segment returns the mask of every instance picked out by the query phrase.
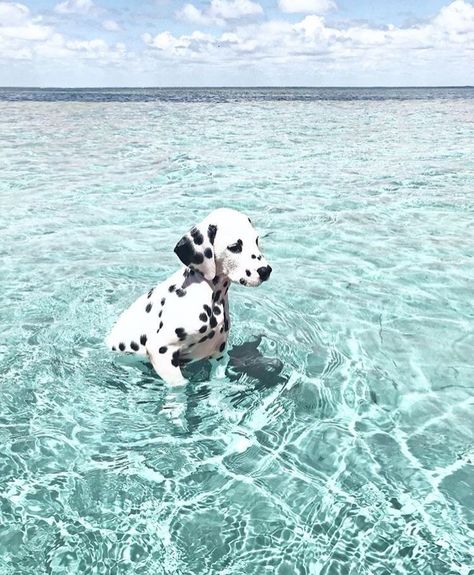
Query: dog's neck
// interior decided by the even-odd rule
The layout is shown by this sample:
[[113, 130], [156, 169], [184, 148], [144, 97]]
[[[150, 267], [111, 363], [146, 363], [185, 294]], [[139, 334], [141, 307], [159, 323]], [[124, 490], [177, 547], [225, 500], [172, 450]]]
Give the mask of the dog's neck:
[[[231, 282], [228, 276], [222, 273], [217, 275], [211, 280], [207, 280], [201, 272], [188, 267], [184, 269], [185, 284], [189, 281], [204, 281], [209, 285], [214, 293], [214, 297], [219, 300], [227, 298], [227, 293], [229, 289]], [[186, 284], [181, 287], [185, 288]]]
[[226, 284], [226, 288], [229, 284], [230, 286], [230, 281], [228, 277], [226, 275], [222, 274], [220, 275], [216, 275], [211, 282], [209, 282], [212, 287], [214, 291], [221, 290], [224, 288], [224, 284]]

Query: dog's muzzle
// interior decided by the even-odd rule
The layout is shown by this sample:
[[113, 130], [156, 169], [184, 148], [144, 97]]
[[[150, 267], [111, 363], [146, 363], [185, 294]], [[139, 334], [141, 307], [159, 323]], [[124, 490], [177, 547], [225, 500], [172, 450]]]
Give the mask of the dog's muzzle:
[[262, 281], [266, 281], [269, 277], [271, 273], [272, 269], [270, 266], [263, 266], [259, 268], [258, 267], [257, 271]]

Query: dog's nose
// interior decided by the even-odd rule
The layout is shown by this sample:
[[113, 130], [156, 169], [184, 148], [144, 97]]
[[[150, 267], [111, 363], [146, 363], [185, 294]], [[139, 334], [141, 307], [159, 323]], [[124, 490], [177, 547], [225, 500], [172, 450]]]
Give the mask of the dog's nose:
[[262, 280], [263, 281], [267, 280], [271, 273], [272, 269], [270, 266], [263, 266], [259, 268], [258, 267], [257, 271], [259, 275]]

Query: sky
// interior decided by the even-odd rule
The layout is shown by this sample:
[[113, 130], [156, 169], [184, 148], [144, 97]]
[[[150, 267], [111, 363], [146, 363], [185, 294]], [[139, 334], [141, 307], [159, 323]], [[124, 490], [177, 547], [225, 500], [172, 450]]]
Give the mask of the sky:
[[371, 86], [474, 85], [474, 3], [468, 0], [124, 0], [40, 0], [0, 1], [0, 86], [49, 86], [72, 87], [129, 86]]

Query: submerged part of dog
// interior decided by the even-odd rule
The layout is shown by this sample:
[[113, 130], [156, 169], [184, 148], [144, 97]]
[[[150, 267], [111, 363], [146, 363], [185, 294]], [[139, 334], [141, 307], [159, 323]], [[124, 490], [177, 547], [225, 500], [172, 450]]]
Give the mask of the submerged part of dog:
[[169, 278], [138, 298], [118, 319], [106, 341], [110, 349], [148, 357], [159, 376], [169, 384], [181, 384], [185, 381], [180, 368], [190, 362], [206, 358], [215, 361], [215, 377], [225, 376], [226, 360], [226, 347], [230, 326], [228, 293], [231, 282], [247, 286], [257, 286], [268, 279], [272, 270], [259, 247], [259, 238], [249, 218], [236, 210], [221, 208], [214, 211], [179, 240], [174, 250], [184, 266]]
[[[259, 334], [255, 339], [233, 346], [228, 352], [228, 361], [225, 372], [226, 376], [232, 381], [236, 381], [244, 375], [254, 381], [254, 388], [256, 389], [273, 387], [278, 384], [286, 382], [287, 378], [281, 375], [284, 366], [283, 362], [276, 358], [263, 355], [259, 348], [264, 336]], [[186, 375], [193, 381], [206, 381], [210, 379], [211, 375], [211, 366], [209, 362], [200, 362], [191, 364], [185, 368]]]
[[232, 380], [237, 379], [244, 374], [258, 381], [257, 387], [271, 387], [287, 380], [281, 375], [284, 365], [279, 359], [272, 357], [267, 357], [262, 354], [259, 349], [263, 336], [259, 335], [256, 340], [247, 342], [233, 347], [229, 352], [229, 361], [226, 371], [226, 375]]

